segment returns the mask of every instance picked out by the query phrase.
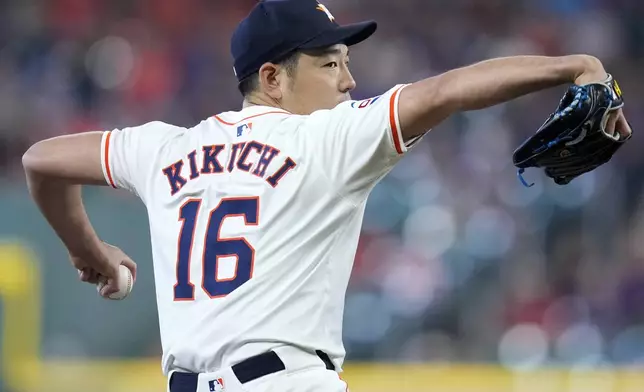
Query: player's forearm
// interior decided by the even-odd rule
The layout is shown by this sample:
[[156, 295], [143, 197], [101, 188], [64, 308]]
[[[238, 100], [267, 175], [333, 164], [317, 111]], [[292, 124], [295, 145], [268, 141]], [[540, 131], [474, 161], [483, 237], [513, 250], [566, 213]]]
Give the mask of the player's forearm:
[[35, 202], [49, 223], [67, 247], [72, 255], [83, 258], [89, 264], [101, 264], [104, 260], [102, 243], [92, 227], [82, 202], [81, 184], [104, 184], [100, 160], [101, 133], [95, 132], [91, 133], [63, 136], [41, 141], [33, 145], [23, 156], [22, 162], [26, 175], [29, 190]]
[[585, 54], [559, 57], [531, 56], [520, 56], [492, 59], [461, 68], [446, 72], [440, 75], [417, 82], [406, 88], [400, 93], [399, 116], [403, 137], [407, 140], [432, 128], [456, 112], [486, 108], [535, 92], [566, 83], [572, 83], [581, 75], [605, 74], [600, 61]]
[[524, 95], [567, 83], [572, 83], [583, 73], [593, 67], [601, 67], [601, 63], [590, 56], [574, 55], [559, 57], [531, 56], [522, 56], [492, 59], [446, 73], [441, 77], [445, 103], [452, 112], [474, 110], [485, 108], [517, 98]]
[[90, 222], [82, 202], [80, 185], [70, 183], [60, 179], [52, 178], [32, 170], [26, 165], [25, 169], [29, 191], [39, 209], [72, 255], [82, 258], [95, 269], [100, 269], [100, 265], [107, 262], [104, 254], [101, 240], [99, 239]]

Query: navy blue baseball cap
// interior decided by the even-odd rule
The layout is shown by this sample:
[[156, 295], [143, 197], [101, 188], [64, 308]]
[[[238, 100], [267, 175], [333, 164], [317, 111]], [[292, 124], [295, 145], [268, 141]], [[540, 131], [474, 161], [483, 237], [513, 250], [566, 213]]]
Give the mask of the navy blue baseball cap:
[[349, 46], [354, 45], [365, 40], [376, 31], [377, 25], [375, 21], [368, 21], [340, 26], [326, 7], [315, 0], [261, 0], [252, 10], [249, 14], [238, 26], [234, 32], [231, 41], [231, 51], [234, 61], [234, 71], [237, 78], [240, 82], [260, 69], [265, 62], [277, 62], [297, 49], [313, 49], [326, 47], [341, 43]]

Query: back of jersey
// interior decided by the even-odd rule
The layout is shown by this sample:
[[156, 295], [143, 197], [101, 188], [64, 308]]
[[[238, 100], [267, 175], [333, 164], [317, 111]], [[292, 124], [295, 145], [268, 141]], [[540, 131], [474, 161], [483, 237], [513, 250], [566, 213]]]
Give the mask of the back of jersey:
[[108, 132], [104, 138], [105, 177], [115, 186], [129, 189], [144, 199], [149, 215], [165, 374], [174, 369], [196, 372], [213, 371], [282, 345], [293, 345], [309, 351], [322, 350], [340, 367], [344, 356], [341, 333], [344, 298], [357, 245], [367, 195], [376, 182], [389, 170], [406, 149], [396, 125], [395, 105], [397, 89], [393, 89], [380, 99], [384, 102], [348, 103], [337, 109], [317, 112], [310, 116], [296, 116], [275, 108], [254, 106], [238, 112], [226, 112], [208, 119], [189, 130], [156, 122], [134, 129]]

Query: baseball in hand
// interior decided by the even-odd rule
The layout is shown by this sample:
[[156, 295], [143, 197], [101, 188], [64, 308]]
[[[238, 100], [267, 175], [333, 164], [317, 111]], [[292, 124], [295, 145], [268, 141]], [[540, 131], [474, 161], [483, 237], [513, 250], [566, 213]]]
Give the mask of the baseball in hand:
[[[120, 300], [124, 299], [128, 296], [132, 289], [133, 285], [133, 277], [129, 269], [123, 265], [119, 265], [119, 284], [118, 291], [108, 296], [109, 299], [116, 300]], [[105, 278], [101, 277], [97, 286], [97, 291], [99, 294], [101, 290], [107, 282]]]

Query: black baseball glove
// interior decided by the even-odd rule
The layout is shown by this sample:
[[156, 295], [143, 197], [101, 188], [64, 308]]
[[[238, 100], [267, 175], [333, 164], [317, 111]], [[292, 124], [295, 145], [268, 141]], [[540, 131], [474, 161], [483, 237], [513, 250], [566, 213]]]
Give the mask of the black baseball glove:
[[519, 168], [519, 178], [524, 185], [529, 186], [523, 179], [522, 174], [525, 169], [531, 167], [543, 168], [547, 176], [553, 179], [556, 184], [563, 185], [567, 184], [575, 178], [608, 162], [615, 153], [632, 135], [624, 138], [617, 132], [612, 135], [608, 134], [605, 129], [610, 113], [621, 108], [624, 104], [621, 91], [616, 81], [610, 75], [605, 82], [570, 86], [556, 109], [534, 135], [529, 138], [514, 151], [513, 158], [514, 165]]

